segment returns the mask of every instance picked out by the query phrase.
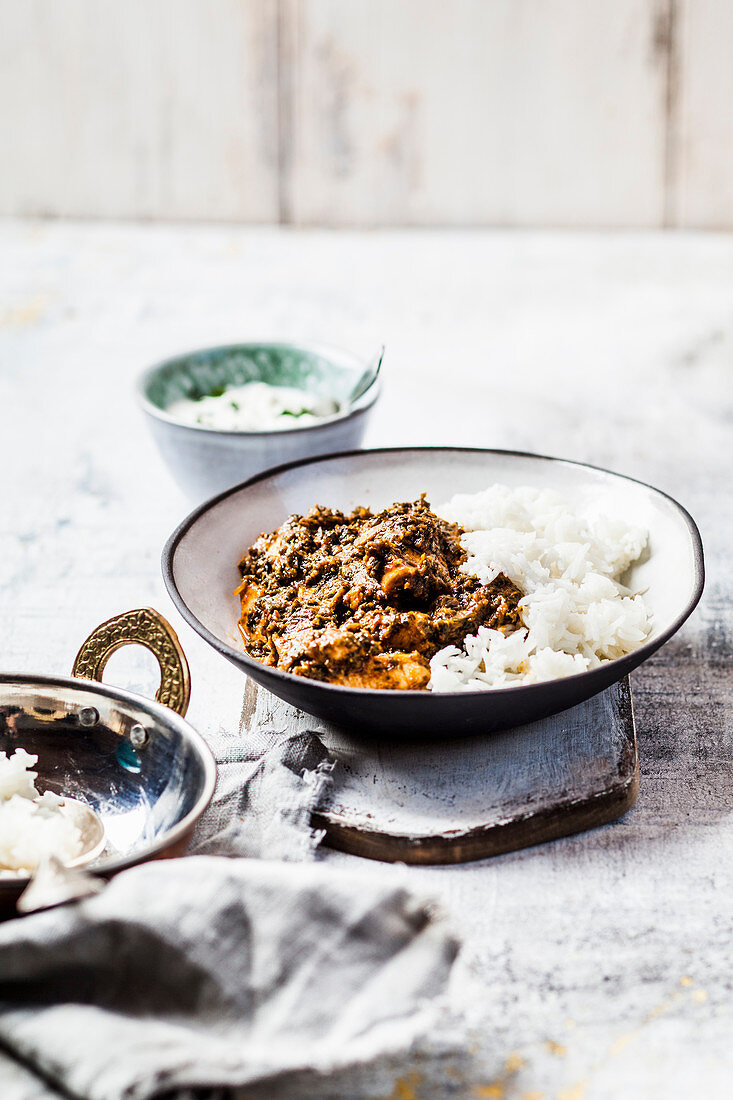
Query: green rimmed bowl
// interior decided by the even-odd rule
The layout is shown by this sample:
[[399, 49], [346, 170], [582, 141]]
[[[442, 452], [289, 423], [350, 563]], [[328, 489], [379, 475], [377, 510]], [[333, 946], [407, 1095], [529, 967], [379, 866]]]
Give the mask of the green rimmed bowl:
[[[315, 344], [255, 343], [227, 345], [197, 350], [165, 360], [145, 371], [138, 383], [138, 395], [157, 446], [179, 485], [195, 500], [208, 497], [273, 466], [338, 451], [360, 448], [372, 408], [381, 392], [379, 379], [353, 404], [348, 399], [368, 364], [366, 360], [350, 352]], [[262, 431], [227, 430], [186, 423], [167, 411], [175, 401], [220, 393], [228, 387], [254, 381], [293, 387], [337, 401], [341, 411], [314, 424]]]

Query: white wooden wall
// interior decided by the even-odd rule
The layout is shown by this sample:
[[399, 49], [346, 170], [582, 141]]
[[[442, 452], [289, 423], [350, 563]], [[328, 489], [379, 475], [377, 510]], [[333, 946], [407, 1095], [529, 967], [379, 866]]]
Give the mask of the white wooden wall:
[[733, 227], [733, 0], [0, 0], [0, 214], [189, 219], [365, 226], [392, 224]]

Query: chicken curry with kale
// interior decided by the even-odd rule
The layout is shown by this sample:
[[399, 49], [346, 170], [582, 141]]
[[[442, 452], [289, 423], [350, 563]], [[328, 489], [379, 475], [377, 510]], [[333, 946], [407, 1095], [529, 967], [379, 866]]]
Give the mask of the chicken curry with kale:
[[430, 658], [446, 645], [459, 644], [482, 625], [508, 632], [519, 625], [520, 590], [501, 572], [487, 585], [459, 570], [468, 557], [459, 542], [464, 530], [434, 514], [424, 497], [414, 502], [394, 504], [376, 515], [367, 508], [357, 508], [349, 515], [315, 505], [305, 516], [293, 515], [274, 532], [260, 537], [239, 562], [241, 610], [239, 626], [247, 653], [262, 663], [305, 677], [353, 687], [380, 689], [426, 689], [430, 678]]

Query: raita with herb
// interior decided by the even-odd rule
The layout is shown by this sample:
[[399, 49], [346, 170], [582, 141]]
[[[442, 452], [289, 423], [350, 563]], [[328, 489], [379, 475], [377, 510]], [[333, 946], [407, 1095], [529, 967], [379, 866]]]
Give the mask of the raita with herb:
[[180, 399], [168, 406], [166, 412], [177, 419], [190, 424], [227, 431], [261, 431], [284, 430], [306, 426], [337, 414], [341, 409], [336, 401], [293, 387], [273, 385], [258, 381], [227, 387], [196, 399]]

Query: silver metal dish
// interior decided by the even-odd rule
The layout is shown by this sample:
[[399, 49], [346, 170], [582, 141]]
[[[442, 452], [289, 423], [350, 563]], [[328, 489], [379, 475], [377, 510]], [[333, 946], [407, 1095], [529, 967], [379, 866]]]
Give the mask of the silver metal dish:
[[[461, 448], [398, 448], [341, 454], [293, 464], [260, 475], [198, 507], [172, 534], [163, 552], [163, 573], [170, 595], [186, 621], [221, 654], [256, 681], [293, 705], [345, 728], [378, 735], [458, 737], [521, 725], [569, 708], [598, 693], [642, 663], [678, 630], [699, 601], [704, 581], [703, 550], [697, 526], [684, 508], [664, 493], [632, 479], [583, 464], [523, 453]], [[291, 513], [304, 513], [316, 503], [348, 512], [362, 504], [378, 510], [396, 501], [415, 500], [423, 491], [436, 506], [458, 492], [474, 493], [494, 483], [556, 489], [575, 505], [598, 498], [613, 500], [613, 511], [645, 526], [649, 532], [649, 549], [624, 578], [634, 590], [643, 590], [654, 620], [649, 638], [630, 654], [575, 675], [539, 683], [487, 690], [444, 692], [361, 689], [315, 681], [262, 664], [245, 653], [238, 630], [240, 603], [233, 593], [239, 582], [238, 560], [261, 533], [275, 530]]]
[[[164, 618], [151, 609], [138, 609], [113, 618], [96, 629], [79, 650], [71, 678], [17, 674], [0, 674], [0, 750], [10, 754], [19, 746], [38, 757], [36, 786], [40, 792], [48, 790], [88, 807], [104, 829], [103, 848], [90, 835], [88, 851], [72, 863], [104, 878], [146, 860], [177, 855], [184, 851], [197, 820], [210, 803], [217, 775], [214, 757], [201, 736], [184, 720], [189, 698], [188, 667], [176, 635]], [[142, 644], [153, 652], [161, 666], [161, 683], [155, 702], [99, 682], [108, 657], [117, 649], [126, 644]], [[0, 873], [0, 912], [12, 911], [31, 876]]]
[[[146, 370], [138, 382], [138, 396], [158, 448], [180, 486], [193, 500], [200, 500], [268, 468], [283, 463], [360, 446], [372, 408], [380, 395], [380, 381], [376, 378], [354, 398], [353, 394], [371, 364], [349, 352], [323, 345], [258, 342], [205, 348], [168, 359]], [[286, 429], [255, 431], [232, 431], [185, 423], [167, 411], [171, 403], [180, 398], [197, 398], [250, 380], [292, 386], [338, 401], [341, 411], [318, 422]]]

